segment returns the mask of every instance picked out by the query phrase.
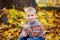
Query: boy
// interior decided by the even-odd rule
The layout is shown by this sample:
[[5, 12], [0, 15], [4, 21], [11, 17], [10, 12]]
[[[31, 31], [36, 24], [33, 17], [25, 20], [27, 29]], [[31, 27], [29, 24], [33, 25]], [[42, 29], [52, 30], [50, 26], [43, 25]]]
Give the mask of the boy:
[[[44, 29], [42, 28], [41, 24], [39, 24], [39, 22], [36, 20], [36, 10], [33, 7], [28, 7], [25, 12], [25, 15], [26, 15], [26, 22], [25, 22], [24, 28], [21, 35], [20, 35], [19, 40], [36, 40], [37, 39], [37, 40], [42, 40], [42, 38], [41, 38], [44, 35]], [[32, 35], [29, 36], [29, 33], [27, 32], [29, 28], [30, 31], [34, 26], [40, 26], [40, 30], [42, 31], [40, 33], [41, 35], [37, 36], [37, 37], [35, 36], [36, 34], [35, 35], [32, 33]], [[32, 32], [33, 32], [33, 31]]]

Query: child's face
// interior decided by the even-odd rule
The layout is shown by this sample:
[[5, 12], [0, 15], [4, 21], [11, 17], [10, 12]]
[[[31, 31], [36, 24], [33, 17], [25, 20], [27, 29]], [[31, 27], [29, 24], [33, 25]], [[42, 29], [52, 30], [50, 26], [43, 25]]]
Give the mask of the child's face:
[[36, 17], [35, 13], [31, 12], [33, 11], [29, 11], [27, 12], [26, 13], [26, 20], [30, 21], [28, 22], [33, 22], [34, 21]]

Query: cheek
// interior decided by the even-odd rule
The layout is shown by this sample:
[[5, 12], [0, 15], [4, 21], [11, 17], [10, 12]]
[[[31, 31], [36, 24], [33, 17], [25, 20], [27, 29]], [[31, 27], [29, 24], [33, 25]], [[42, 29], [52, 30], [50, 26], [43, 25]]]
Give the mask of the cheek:
[[37, 17], [33, 16], [31, 17], [34, 19]]
[[28, 20], [31, 18], [27, 17], [25, 18]]
[[36, 17], [31, 17], [34, 19]]

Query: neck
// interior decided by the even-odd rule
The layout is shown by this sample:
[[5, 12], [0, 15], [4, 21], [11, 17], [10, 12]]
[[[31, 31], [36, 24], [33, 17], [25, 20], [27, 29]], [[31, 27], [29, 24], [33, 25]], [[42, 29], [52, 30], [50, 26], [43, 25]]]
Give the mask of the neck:
[[34, 21], [30, 22], [27, 20], [26, 21], [31, 24], [35, 23], [36, 19]]

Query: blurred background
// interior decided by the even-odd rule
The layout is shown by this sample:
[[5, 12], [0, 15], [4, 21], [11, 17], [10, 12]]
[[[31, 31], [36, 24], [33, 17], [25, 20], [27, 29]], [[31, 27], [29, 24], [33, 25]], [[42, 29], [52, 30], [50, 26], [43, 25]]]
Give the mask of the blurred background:
[[25, 21], [25, 12], [24, 12], [27, 7], [31, 6], [35, 8], [37, 12], [37, 14], [36, 12], [37, 18], [36, 19], [42, 24], [45, 29], [45, 36], [46, 36], [45, 40], [60, 40], [60, 0], [0, 0], [0, 40], [18, 40], [18, 36], [19, 36], [23, 27], [23, 25]]

